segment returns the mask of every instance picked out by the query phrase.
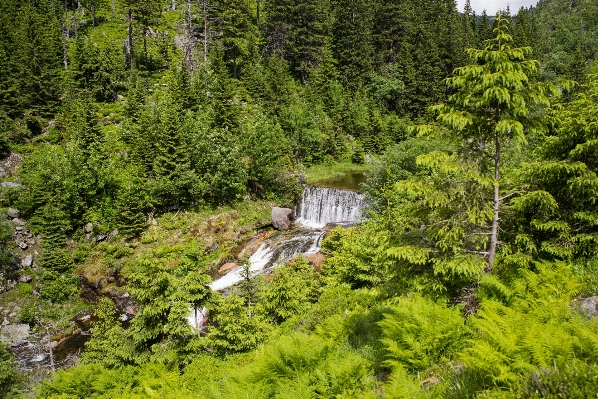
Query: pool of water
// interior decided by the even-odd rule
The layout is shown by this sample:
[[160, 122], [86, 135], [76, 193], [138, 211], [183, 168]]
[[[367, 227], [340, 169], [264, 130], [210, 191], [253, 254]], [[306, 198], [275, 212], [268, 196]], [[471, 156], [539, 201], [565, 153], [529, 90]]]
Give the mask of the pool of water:
[[345, 172], [343, 175], [330, 179], [314, 183], [313, 185], [323, 187], [335, 188], [340, 189], [357, 191], [361, 191], [361, 184], [366, 181], [366, 174], [363, 172]]

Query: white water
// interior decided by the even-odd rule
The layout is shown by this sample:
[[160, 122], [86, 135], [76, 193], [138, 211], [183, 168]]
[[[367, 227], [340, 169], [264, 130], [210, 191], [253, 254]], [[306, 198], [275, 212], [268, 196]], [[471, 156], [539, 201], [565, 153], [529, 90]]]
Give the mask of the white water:
[[[278, 233], [264, 241], [258, 249], [249, 258], [250, 265], [249, 272], [252, 277], [266, 270], [288, 262], [300, 254], [309, 256], [318, 253], [320, 249], [320, 244], [326, 232], [320, 229], [329, 223], [346, 224], [352, 224], [360, 220], [364, 194], [352, 191], [320, 187], [306, 187], [303, 193], [301, 201], [297, 209], [298, 218], [294, 229]], [[210, 284], [211, 290], [220, 291], [231, 287], [243, 279], [241, 267], [238, 267]], [[200, 328], [207, 313], [206, 309], [198, 310], [197, 318], [193, 309], [187, 320], [193, 327]]]
[[352, 224], [356, 222], [360, 219], [364, 196], [363, 194], [353, 191], [322, 187], [305, 187], [300, 204], [297, 211], [298, 217], [296, 222], [308, 227], [317, 228], [321, 228], [330, 223], [345, 224]]

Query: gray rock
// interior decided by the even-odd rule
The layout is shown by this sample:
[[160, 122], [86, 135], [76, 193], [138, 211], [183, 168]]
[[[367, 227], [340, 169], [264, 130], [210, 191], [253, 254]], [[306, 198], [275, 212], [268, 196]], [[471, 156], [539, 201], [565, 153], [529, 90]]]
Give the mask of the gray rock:
[[46, 356], [45, 354], [39, 354], [30, 359], [31, 362], [37, 362], [35, 363], [41, 362], [45, 360]]
[[29, 247], [28, 246], [25, 242], [19, 240], [15, 240], [17, 245], [23, 250], [25, 250]]
[[95, 235], [92, 239], [92, 242], [97, 243], [97, 242], [101, 242], [107, 239], [107, 235], [101, 234], [96, 236]]
[[[5, 326], [10, 325], [9, 319], [8, 321], [6, 318], [4, 318], [2, 324], [2, 326]], [[2, 341], [0, 338], [0, 342]]]
[[11, 219], [18, 218], [20, 217], [20, 211], [16, 209], [12, 208], [9, 208], [7, 213], [8, 215]]
[[30, 254], [26, 255], [21, 261], [21, 266], [27, 268], [32, 266], [33, 262], [33, 256]]
[[22, 226], [15, 226], [15, 231], [19, 231], [18, 232], [22, 231], [24, 227]]
[[19, 312], [21, 309], [21, 307], [19, 306], [15, 306], [13, 309], [14, 312]]
[[13, 312], [8, 315], [10, 316], [8, 317], [13, 318], [17, 316], [17, 313], [15, 312]]
[[16, 225], [14, 226], [21, 226], [21, 227], [26, 225], [26, 222], [20, 219], [16, 218], [11, 221]]
[[86, 223], [83, 228], [84, 233], [91, 233], [93, 229], [93, 223], [89, 222], [90, 223]]
[[293, 212], [290, 208], [286, 208], [272, 207], [272, 225], [278, 230], [287, 230], [290, 226], [293, 216]]
[[109, 239], [119, 234], [118, 229], [116, 229], [107, 234], [106, 239]]
[[588, 316], [598, 318], [598, 296], [593, 296], [587, 298], [583, 300], [581, 305], [580, 307], [582, 311], [583, 312]]
[[17, 188], [22, 186], [21, 184], [14, 182], [10, 181], [7, 181], [0, 183], [1, 188], [2, 187]]
[[219, 247], [218, 243], [216, 242], [215, 242], [210, 245], [208, 245], [205, 247], [204, 248], [204, 252], [206, 253], [210, 253], [218, 249]]
[[32, 277], [27, 275], [21, 275], [19, 278], [19, 282], [26, 283], [28, 283], [32, 281]]

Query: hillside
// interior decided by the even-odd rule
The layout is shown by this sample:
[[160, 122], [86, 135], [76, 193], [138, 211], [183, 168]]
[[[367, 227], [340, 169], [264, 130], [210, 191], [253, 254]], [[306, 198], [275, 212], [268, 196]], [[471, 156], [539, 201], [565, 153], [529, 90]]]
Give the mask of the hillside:
[[77, 398], [241, 398], [584, 398], [598, 395], [598, 302], [598, 150], [597, 4], [588, 0], [541, 0], [536, 7], [490, 16], [456, 9], [455, 1], [279, 0], [154, 0], [4, 1], [0, 5], [0, 333], [0, 397]]

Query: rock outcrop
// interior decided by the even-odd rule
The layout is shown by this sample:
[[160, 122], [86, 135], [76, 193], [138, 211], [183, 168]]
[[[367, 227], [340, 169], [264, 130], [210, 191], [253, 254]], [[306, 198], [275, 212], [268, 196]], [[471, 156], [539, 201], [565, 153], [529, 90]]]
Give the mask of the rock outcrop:
[[272, 224], [275, 229], [280, 230], [287, 230], [290, 226], [291, 222], [293, 218], [293, 210], [288, 208], [272, 207]]
[[583, 312], [588, 316], [598, 318], [598, 296], [593, 296], [587, 298], [583, 300], [580, 307]]

